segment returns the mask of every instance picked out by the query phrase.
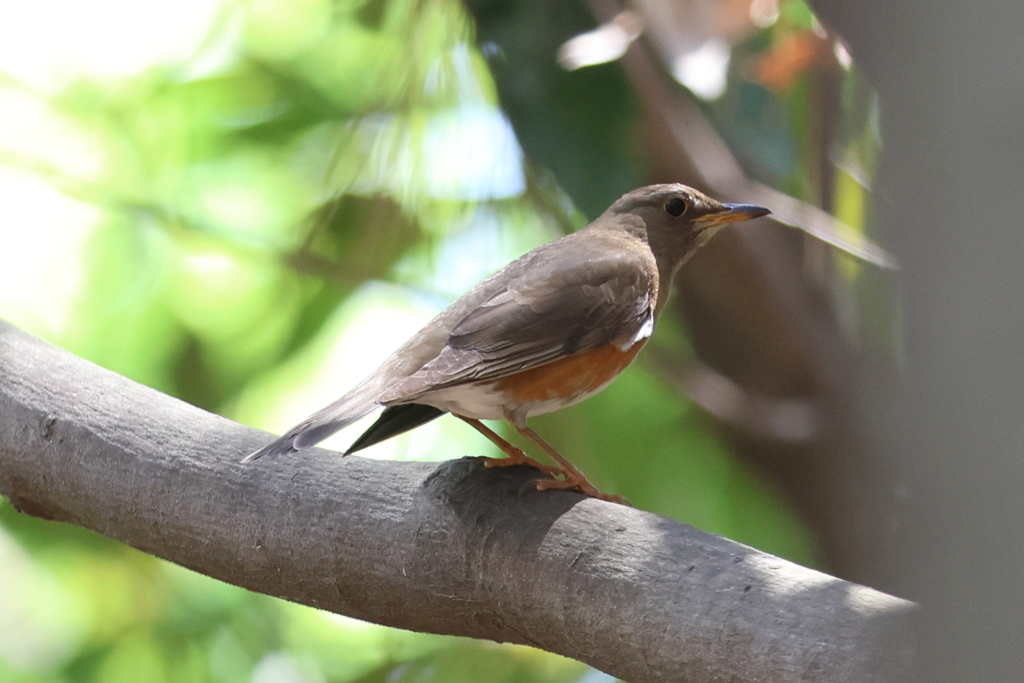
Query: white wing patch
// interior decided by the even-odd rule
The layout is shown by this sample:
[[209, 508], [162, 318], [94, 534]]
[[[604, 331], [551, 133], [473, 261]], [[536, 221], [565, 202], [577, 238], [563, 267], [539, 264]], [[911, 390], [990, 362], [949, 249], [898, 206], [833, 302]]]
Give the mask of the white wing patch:
[[637, 343], [645, 340], [650, 337], [653, 332], [654, 324], [654, 320], [653, 311], [649, 310], [642, 324], [631, 337], [620, 340], [613, 343], [618, 349], [624, 352], [629, 350]]

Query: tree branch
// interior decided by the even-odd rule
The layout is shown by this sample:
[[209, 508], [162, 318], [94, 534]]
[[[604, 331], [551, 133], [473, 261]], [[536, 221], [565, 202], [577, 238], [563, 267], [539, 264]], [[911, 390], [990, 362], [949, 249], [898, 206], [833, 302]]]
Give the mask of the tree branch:
[[470, 458], [437, 464], [380, 462], [315, 449], [299, 457], [242, 465], [238, 459], [264, 442], [267, 435], [205, 412], [88, 363], [0, 322], [0, 492], [24, 513], [83, 526], [202, 573], [245, 588], [346, 615], [401, 628], [528, 644], [575, 658], [628, 681], [875, 681], [901, 679], [909, 664], [912, 603], [806, 569], [733, 542], [642, 511], [558, 491], [538, 492], [526, 484], [535, 473], [525, 468], [488, 470]]

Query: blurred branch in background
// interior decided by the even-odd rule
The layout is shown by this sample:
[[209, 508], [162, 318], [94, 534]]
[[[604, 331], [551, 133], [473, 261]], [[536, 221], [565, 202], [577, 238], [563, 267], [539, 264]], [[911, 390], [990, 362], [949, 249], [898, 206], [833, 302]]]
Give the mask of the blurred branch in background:
[[[662, 77], [653, 62], [632, 56], [624, 62], [647, 110], [660, 112], [677, 145], [691, 159], [691, 174], [716, 195], [747, 198], [773, 207], [773, 220], [802, 230], [813, 237], [867, 262], [886, 268], [896, 268], [895, 259], [859, 232], [813, 204], [799, 200], [748, 178], [725, 142], [691, 99], [657, 86]], [[677, 64], [699, 59], [698, 73], [714, 72], [714, 84], [706, 90], [689, 79], [691, 69], [680, 67], [672, 75], [696, 94], [715, 100], [725, 92], [727, 56], [710, 64], [704, 59], [703, 46], [720, 43], [722, 50], [729, 50], [724, 39], [742, 37], [723, 27], [721, 35], [709, 32], [704, 35], [675, 37], [670, 30], [676, 28], [693, 29], [692, 18], [708, 14], [690, 6], [687, 11], [678, 12], [687, 3], [647, 2], [643, 10], [619, 12], [599, 28], [571, 39], [559, 48], [559, 63], [567, 69], [572, 70], [621, 58], [633, 41], [643, 35], [643, 25], [656, 44], [673, 52]], [[792, 75], [792, 66], [781, 73], [774, 73], [769, 63], [759, 75], [762, 81], [784, 88]], [[738, 3], [747, 19], [746, 28], [753, 30], [763, 3]], [[591, 4], [596, 16], [608, 15], [615, 11], [616, 3], [595, 0]], [[677, 10], [668, 23], [649, 13], [665, 7]], [[708, 10], [713, 11], [728, 4], [704, 0]], [[813, 36], [803, 43], [828, 43]], [[822, 158], [823, 166], [831, 166], [832, 160]]]

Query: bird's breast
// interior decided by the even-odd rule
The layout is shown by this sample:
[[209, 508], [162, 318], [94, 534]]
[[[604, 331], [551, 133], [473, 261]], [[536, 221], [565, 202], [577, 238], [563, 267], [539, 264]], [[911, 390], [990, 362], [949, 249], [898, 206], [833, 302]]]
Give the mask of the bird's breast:
[[502, 378], [496, 382], [496, 389], [520, 402], [537, 406], [527, 411], [529, 415], [541, 414], [573, 404], [601, 391], [623, 370], [631, 363], [645, 342], [645, 337], [623, 350], [614, 344], [607, 344], [591, 351], [575, 354], [547, 364]]

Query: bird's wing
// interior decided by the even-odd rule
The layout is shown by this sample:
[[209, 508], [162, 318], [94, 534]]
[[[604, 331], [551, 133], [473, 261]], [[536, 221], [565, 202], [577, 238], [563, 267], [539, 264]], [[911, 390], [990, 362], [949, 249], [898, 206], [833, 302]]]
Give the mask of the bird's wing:
[[407, 400], [430, 390], [472, 381], [496, 379], [540, 366], [563, 357], [614, 343], [626, 348], [649, 335], [652, 328], [657, 276], [653, 262], [630, 250], [595, 249], [592, 254], [574, 254], [574, 258], [564, 260], [556, 253], [541, 259], [550, 263], [532, 263], [465, 315], [455, 324], [441, 353], [418, 371], [389, 389], [380, 399], [382, 403]]

